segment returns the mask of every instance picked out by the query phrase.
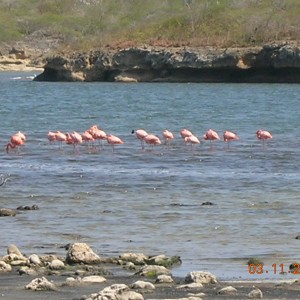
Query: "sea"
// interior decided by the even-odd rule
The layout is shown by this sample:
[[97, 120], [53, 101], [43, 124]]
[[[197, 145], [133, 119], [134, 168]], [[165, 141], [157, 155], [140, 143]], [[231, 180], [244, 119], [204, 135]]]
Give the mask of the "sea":
[[[39, 210], [18, 210], [16, 217], [0, 217], [0, 256], [5, 255], [8, 245], [15, 244], [25, 256], [35, 253], [39, 255], [54, 254], [65, 257], [67, 244], [77, 242], [87, 243], [100, 257], [117, 257], [126, 252], [143, 253], [150, 256], [158, 255], [180, 256], [182, 264], [171, 269], [173, 276], [185, 277], [190, 271], [209, 271], [222, 280], [299, 279], [300, 271], [289, 272], [290, 263], [300, 262], [299, 218], [300, 209], [300, 84], [150, 83], [96, 83], [36, 82], [31, 79], [37, 74], [21, 72], [0, 72], [0, 178], [8, 180], [0, 187], [0, 208], [13, 208], [37, 205]], [[107, 133], [120, 137], [125, 143], [113, 147], [107, 143], [81, 144], [77, 146], [48, 142], [47, 135], [49, 131], [76, 132], [82, 133], [95, 124]], [[167, 128], [176, 136], [169, 145], [145, 146], [144, 150], [132, 130], [143, 129], [162, 138], [162, 132]], [[11, 135], [20, 130], [27, 136], [25, 145], [7, 153], [5, 149]], [[186, 145], [180, 135], [182, 128], [187, 128], [202, 141], [199, 145]], [[222, 137], [219, 141], [204, 141], [203, 136], [208, 129], [214, 129]], [[264, 142], [257, 140], [255, 132], [259, 129], [270, 131], [274, 138]], [[234, 131], [240, 139], [226, 144], [222, 138], [225, 130]], [[263, 261], [263, 270], [247, 267], [250, 257]]]

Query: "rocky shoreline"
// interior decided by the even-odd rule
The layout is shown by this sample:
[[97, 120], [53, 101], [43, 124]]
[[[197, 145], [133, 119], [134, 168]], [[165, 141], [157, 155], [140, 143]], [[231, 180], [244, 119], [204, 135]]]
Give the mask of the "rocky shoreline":
[[85, 53], [34, 55], [27, 56], [25, 51], [11, 51], [9, 55], [0, 57], [0, 70], [39, 70], [44, 72], [35, 77], [34, 81], [99, 82], [222, 82], [245, 83], [300, 83], [300, 46], [298, 42], [289, 42], [285, 41], [271, 43], [260, 47], [234, 48], [226, 48], [222, 49], [210, 47], [194, 48], [181, 47], [175, 48], [154, 48], [148, 46], [114, 50], [107, 49]]
[[215, 299], [298, 299], [300, 287], [297, 279], [293, 280], [269, 281], [221, 281], [208, 271], [191, 271], [183, 278], [176, 278], [172, 276], [172, 268], [181, 262], [180, 257], [169, 257], [164, 255], [150, 256], [139, 253], [125, 253], [113, 258], [103, 258], [96, 254], [89, 245], [82, 243], [74, 243], [65, 246], [67, 253], [65, 257], [59, 257], [53, 254], [49, 255], [39, 256], [37, 254], [25, 255], [14, 245], [8, 246], [6, 255], [0, 258], [0, 296], [4, 299], [63, 299], [100, 300], [114, 299], [118, 300], [171, 299], [188, 299], [192, 300]]

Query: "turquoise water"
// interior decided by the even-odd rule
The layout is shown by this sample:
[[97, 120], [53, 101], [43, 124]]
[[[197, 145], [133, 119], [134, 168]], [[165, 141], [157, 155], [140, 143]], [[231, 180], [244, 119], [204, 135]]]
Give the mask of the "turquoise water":
[[[20, 212], [15, 218], [1, 218], [0, 255], [5, 255], [8, 244], [15, 243], [24, 254], [36, 254], [54, 253], [65, 256], [63, 245], [77, 241], [87, 243], [101, 256], [116, 256], [125, 252], [142, 252], [148, 255], [164, 254], [181, 256], [184, 264], [172, 270], [174, 275], [185, 276], [189, 271], [208, 270], [223, 279], [239, 278], [250, 279], [276, 278], [280, 279], [298, 276], [273, 274], [272, 264], [284, 264], [287, 271], [290, 263], [299, 260], [300, 241], [294, 238], [299, 234], [300, 164], [300, 85], [252, 84], [173, 84], [162, 83], [144, 84], [100, 83], [47, 83], [29, 81], [24, 73], [0, 73], [0, 145], [0, 174], [10, 174], [10, 179], [0, 189], [0, 207], [16, 208], [21, 205], [38, 205], [40, 210]], [[106, 142], [103, 148], [92, 149], [81, 144], [75, 152], [70, 145], [50, 144], [47, 139], [48, 131], [84, 131], [94, 124], [124, 140], [124, 145], [118, 145], [114, 152]], [[192, 149], [184, 145], [179, 133], [182, 128], [188, 128], [201, 139], [207, 129], [212, 128], [221, 136], [224, 130], [234, 130], [241, 139], [228, 145], [221, 141], [212, 143], [204, 141]], [[176, 137], [169, 148], [163, 145], [143, 150], [131, 130], [141, 128], [160, 136], [167, 127]], [[26, 145], [18, 151], [5, 152], [5, 147], [11, 134], [21, 130], [27, 135]], [[263, 260], [268, 274], [256, 275], [249, 274], [246, 263], [249, 257], [257, 257]], [[259, 128], [271, 131], [273, 139], [264, 144], [256, 139], [255, 133]], [[212, 206], [201, 205], [208, 201], [213, 202]]]

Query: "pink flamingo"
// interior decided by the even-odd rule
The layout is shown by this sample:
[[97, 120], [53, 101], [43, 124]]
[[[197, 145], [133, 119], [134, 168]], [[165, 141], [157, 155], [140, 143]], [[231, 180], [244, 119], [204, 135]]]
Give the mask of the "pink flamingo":
[[95, 131], [96, 132], [98, 129], [97, 125], [94, 125], [92, 126], [88, 129], [89, 133], [93, 135]]
[[6, 151], [8, 154], [10, 148], [11, 149], [24, 145], [26, 139], [25, 135], [20, 132], [19, 132], [10, 137], [10, 141], [6, 146]]
[[256, 134], [257, 138], [258, 139], [263, 141], [263, 146], [265, 142], [265, 140], [272, 139], [272, 136], [270, 132], [265, 130], [257, 130]]
[[229, 131], [225, 131], [223, 135], [224, 142], [229, 142], [233, 140], [238, 140], [239, 138], [237, 134], [233, 132]]
[[47, 136], [50, 143], [57, 141], [58, 142], [61, 144], [62, 142], [66, 142], [66, 138], [67, 139], [65, 134], [59, 131], [54, 131], [56, 132], [49, 131]]
[[119, 137], [109, 134], [108, 136], [107, 134], [107, 140], [108, 144], [112, 145], [112, 150], [114, 153], [114, 145], [123, 144], [124, 144], [124, 140], [123, 142]]
[[50, 143], [56, 141], [56, 133], [54, 132], [49, 131], [47, 136]]
[[194, 135], [192, 133], [192, 132], [184, 128], [184, 130], [183, 128], [180, 132], [181, 137], [184, 139], [187, 137]]
[[169, 145], [171, 140], [174, 139], [174, 136], [172, 132], [166, 129], [166, 131], [165, 129], [162, 133], [163, 138], [164, 138], [166, 146], [167, 145]]
[[210, 129], [204, 134], [204, 137], [203, 135], [204, 140], [208, 140], [212, 142], [214, 140], [220, 140], [220, 138], [218, 134], [214, 130]]
[[133, 129], [131, 133], [134, 134], [134, 132], [136, 136], [141, 142], [141, 146], [143, 150], [144, 148], [144, 139], [148, 134], [145, 130], [141, 129], [139, 129], [135, 131]]
[[272, 139], [272, 136], [270, 132], [265, 130], [258, 130], [256, 133], [256, 135], [259, 140], [263, 140]]
[[90, 127], [91, 128], [87, 130], [92, 136], [95, 140], [99, 140], [99, 144], [103, 145], [102, 144], [101, 141], [107, 139], [107, 136], [105, 132], [97, 127], [97, 125], [94, 125]]
[[148, 135], [144, 137], [144, 141], [148, 144], [152, 146], [152, 148], [153, 150], [153, 146], [158, 145], [162, 144], [161, 143], [160, 139], [158, 139], [160, 138], [152, 134], [148, 134]]
[[66, 142], [67, 139], [66, 134], [63, 133], [59, 131], [56, 131], [55, 133], [56, 141], [60, 142], [63, 143], [61, 142]]
[[76, 145], [77, 145], [83, 142], [82, 137], [78, 132], [74, 131], [72, 132], [74, 133], [69, 134], [71, 133], [66, 133], [66, 143], [68, 144], [72, 144], [75, 150]]
[[87, 142], [88, 144], [94, 141], [94, 137], [92, 136], [93, 135], [88, 132], [90, 131], [87, 131], [83, 132], [81, 136], [83, 141]]
[[24, 143], [26, 140], [26, 136], [21, 132], [19, 131], [15, 134], [18, 135], [19, 135], [23, 141]]
[[194, 144], [200, 144], [200, 141], [196, 136], [193, 135], [185, 137], [185, 139], [184, 139], [187, 145], [189, 143], [191, 144], [191, 148], [192, 148]]

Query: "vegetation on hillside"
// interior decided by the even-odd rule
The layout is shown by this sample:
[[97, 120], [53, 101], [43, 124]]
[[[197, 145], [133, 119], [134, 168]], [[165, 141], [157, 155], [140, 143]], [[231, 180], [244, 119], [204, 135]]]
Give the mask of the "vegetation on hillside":
[[58, 37], [60, 46], [82, 50], [103, 47], [107, 45], [112, 47], [141, 45], [145, 44], [160, 46], [203, 46], [208, 45], [221, 47], [258, 45], [275, 40], [300, 40], [299, 24], [300, 0], [0, 0], [0, 42], [7, 43], [27, 38], [31, 36], [39, 36]]

